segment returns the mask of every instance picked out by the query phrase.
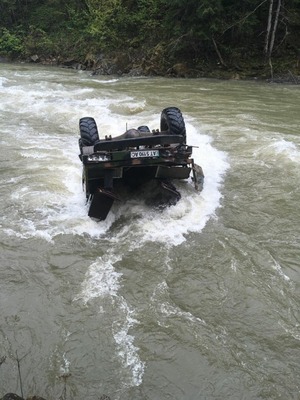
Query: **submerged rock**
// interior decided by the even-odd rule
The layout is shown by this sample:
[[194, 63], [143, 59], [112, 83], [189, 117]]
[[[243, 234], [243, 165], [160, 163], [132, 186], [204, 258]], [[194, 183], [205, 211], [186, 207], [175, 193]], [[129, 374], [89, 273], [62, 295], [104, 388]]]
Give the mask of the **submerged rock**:
[[[16, 394], [12, 393], [6, 393], [1, 400], [24, 400], [24, 399]], [[30, 396], [29, 398], [28, 396], [26, 400], [45, 400], [45, 399], [39, 396]]]
[[4, 395], [2, 399], [3, 400], [24, 400], [23, 398], [13, 393], [8, 393]]

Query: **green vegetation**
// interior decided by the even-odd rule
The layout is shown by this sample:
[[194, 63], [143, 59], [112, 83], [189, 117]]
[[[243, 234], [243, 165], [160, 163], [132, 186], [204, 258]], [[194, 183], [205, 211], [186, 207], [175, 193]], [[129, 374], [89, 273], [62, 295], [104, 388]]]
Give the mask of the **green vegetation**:
[[190, 75], [193, 70], [197, 76], [213, 71], [244, 74], [247, 69], [248, 75], [272, 74], [277, 71], [299, 74], [300, 62], [300, 0], [241, 0], [237, 2], [233, 0], [46, 0], [42, 2], [38, 0], [0, 0], [0, 55], [12, 58], [27, 58], [37, 54], [39, 60], [73, 60], [84, 66], [96, 68], [100, 65], [103, 58], [114, 58], [121, 72], [127, 69], [139, 68], [145, 73]]

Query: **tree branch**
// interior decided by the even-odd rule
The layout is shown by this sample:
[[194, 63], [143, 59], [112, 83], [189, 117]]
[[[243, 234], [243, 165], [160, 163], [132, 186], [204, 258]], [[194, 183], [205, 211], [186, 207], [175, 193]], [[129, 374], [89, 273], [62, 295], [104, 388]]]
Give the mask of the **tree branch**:
[[255, 13], [257, 9], [261, 7], [267, 0], [263, 0], [256, 8], [244, 17], [238, 21], [226, 28], [222, 33], [222, 35], [226, 32], [233, 27], [242, 23], [251, 16], [251, 15]]

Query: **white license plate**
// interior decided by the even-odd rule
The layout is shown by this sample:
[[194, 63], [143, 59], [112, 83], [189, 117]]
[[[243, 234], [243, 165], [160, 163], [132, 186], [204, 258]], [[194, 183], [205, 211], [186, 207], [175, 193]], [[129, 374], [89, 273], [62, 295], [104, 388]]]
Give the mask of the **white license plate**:
[[143, 158], [159, 157], [159, 150], [139, 150], [135, 151], [131, 151], [131, 158]]

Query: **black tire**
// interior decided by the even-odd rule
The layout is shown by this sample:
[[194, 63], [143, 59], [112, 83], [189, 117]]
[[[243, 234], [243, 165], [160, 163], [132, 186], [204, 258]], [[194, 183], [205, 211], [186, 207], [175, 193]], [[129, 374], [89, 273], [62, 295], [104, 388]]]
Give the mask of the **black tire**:
[[161, 132], [166, 132], [167, 130], [169, 134], [174, 135], [182, 135], [184, 138], [184, 143], [186, 143], [186, 129], [184, 119], [180, 110], [176, 107], [168, 107], [163, 110], [161, 114], [160, 128]]
[[82, 154], [82, 146], [83, 148], [82, 140], [80, 137], [78, 141], [80, 151]]
[[98, 140], [99, 142], [99, 136], [97, 126], [95, 121], [94, 118], [88, 117], [84, 117], [79, 120], [79, 127], [81, 139], [81, 144], [84, 146], [90, 146], [94, 145]]

